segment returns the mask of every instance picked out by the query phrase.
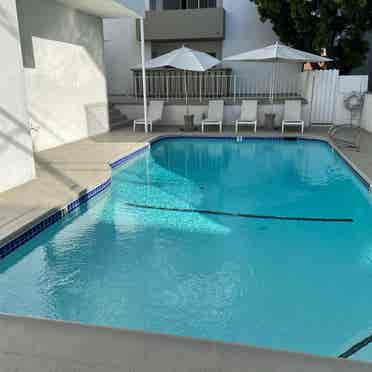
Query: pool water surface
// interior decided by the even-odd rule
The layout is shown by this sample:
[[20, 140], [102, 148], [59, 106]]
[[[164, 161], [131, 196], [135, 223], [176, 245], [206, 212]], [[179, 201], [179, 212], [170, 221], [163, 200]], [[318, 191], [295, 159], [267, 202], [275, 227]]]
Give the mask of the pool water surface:
[[[98, 197], [43, 232], [0, 262], [0, 312], [194, 337], [331, 356], [337, 356], [372, 332], [372, 226], [371, 196], [358, 178], [328, 144], [318, 141], [299, 140], [251, 139], [240, 142], [230, 139], [179, 139], [164, 139], [153, 144], [151, 148], [114, 172], [112, 186]], [[233, 214], [285, 217], [289, 220], [240, 217]], [[359, 359], [372, 361], [371, 349], [360, 353]], [[332, 222], [326, 220], [345, 220], [349, 222]], [[194, 210], [214, 213], [198, 213]]]

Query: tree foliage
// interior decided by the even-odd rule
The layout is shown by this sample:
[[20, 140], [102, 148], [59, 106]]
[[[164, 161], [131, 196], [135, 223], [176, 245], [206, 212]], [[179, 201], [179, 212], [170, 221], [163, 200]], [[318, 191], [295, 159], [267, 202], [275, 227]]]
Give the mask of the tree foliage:
[[334, 59], [335, 67], [339, 68], [342, 73], [346, 73], [364, 63], [370, 45], [365, 38], [366, 32], [372, 29], [372, 0], [250, 0], [256, 4], [262, 21], [271, 21], [274, 30], [282, 42], [295, 48], [319, 54], [322, 48], [326, 48], [328, 56]]

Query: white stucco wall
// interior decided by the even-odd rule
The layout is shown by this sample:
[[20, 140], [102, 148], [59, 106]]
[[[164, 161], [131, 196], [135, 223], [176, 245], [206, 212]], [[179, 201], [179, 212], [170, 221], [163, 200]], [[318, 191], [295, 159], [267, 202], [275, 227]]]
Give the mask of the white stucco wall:
[[47, 149], [104, 132], [109, 130], [107, 104], [107, 90], [103, 57], [103, 34], [102, 19], [82, 13], [50, 0], [17, 0], [25, 73], [28, 110], [33, 130], [34, 147], [36, 151]]
[[359, 125], [359, 117], [362, 121], [361, 115], [355, 114], [355, 117], [351, 118], [351, 112], [345, 108], [344, 100], [349, 96], [354, 93], [358, 93], [363, 94], [367, 91], [368, 81], [368, 75], [343, 75], [339, 77], [339, 82], [337, 87], [337, 91], [334, 114], [334, 124], [337, 125], [350, 124], [352, 120], [354, 125]]
[[[273, 32], [271, 23], [267, 22], [262, 24], [255, 4], [248, 0], [223, 0], [223, 4], [226, 14], [226, 29], [225, 39], [223, 43], [223, 58], [272, 44], [279, 40], [278, 36]], [[263, 77], [271, 76], [272, 64], [266, 63], [224, 63], [224, 65], [233, 68], [236, 73], [242, 75], [258, 80]], [[280, 80], [284, 81], [294, 73], [301, 71], [302, 66], [298, 65], [280, 64], [279, 71]]]
[[[131, 68], [141, 63], [141, 47], [140, 43], [137, 39], [136, 28], [136, 20], [131, 18], [123, 18], [119, 19], [108, 19], [104, 20], [105, 57], [109, 94], [129, 94], [132, 90], [132, 75]], [[146, 42], [145, 47], [146, 60], [151, 58], [151, 43]]]
[[370, 93], [369, 93], [365, 95], [363, 111], [361, 121], [361, 126], [366, 130], [370, 132], [372, 132], [372, 94]]
[[35, 175], [33, 152], [26, 107], [25, 86], [22, 64], [22, 60], [15, 0], [1, 0], [0, 5], [0, 43], [2, 51], [0, 58], [0, 192], [1, 192], [24, 183], [32, 179]]

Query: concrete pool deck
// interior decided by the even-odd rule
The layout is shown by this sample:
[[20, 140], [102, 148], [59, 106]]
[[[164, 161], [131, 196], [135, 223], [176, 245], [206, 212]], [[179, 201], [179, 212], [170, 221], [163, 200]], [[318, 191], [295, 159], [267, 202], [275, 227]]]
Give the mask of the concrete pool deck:
[[[13, 371], [86, 371], [90, 370], [105, 371], [220, 371], [309, 371], [363, 371], [372, 370], [371, 364], [325, 358], [320, 358], [283, 352], [277, 352], [247, 347], [157, 335], [150, 336], [145, 334], [127, 331], [77, 325], [70, 325], [59, 322], [23, 318], [0, 315], [0, 370]], [[149, 140], [164, 135], [179, 135], [184, 133], [174, 130], [158, 130], [153, 133], [132, 132], [128, 127], [36, 154], [37, 168], [37, 179], [0, 195], [0, 246], [13, 236], [43, 217], [63, 207], [83, 193], [110, 178], [111, 170], [109, 163], [146, 145]], [[343, 149], [342, 153], [358, 167], [368, 178], [372, 179], [372, 134], [363, 131], [360, 153]], [[302, 137], [328, 139], [328, 128], [313, 127]], [[239, 135], [277, 137], [282, 135], [277, 131], [260, 131], [255, 135], [251, 132], [245, 131]], [[225, 131], [224, 133], [210, 132], [206, 135], [221, 136], [236, 136], [235, 132]], [[284, 135], [297, 136], [296, 132]], [[199, 132], [191, 134], [201, 136]]]

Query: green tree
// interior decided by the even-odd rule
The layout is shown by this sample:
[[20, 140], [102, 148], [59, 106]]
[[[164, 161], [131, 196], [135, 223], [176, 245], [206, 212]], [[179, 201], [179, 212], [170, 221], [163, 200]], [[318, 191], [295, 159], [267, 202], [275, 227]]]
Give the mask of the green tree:
[[279, 37], [282, 42], [295, 48], [319, 54], [322, 48], [326, 48], [328, 56], [334, 59], [335, 67], [340, 69], [341, 73], [347, 73], [353, 68], [361, 66], [364, 62], [369, 48], [369, 43], [365, 39], [365, 33], [372, 29], [372, 0], [249, 0], [256, 4], [262, 21], [270, 21], [273, 25], [273, 29]]

